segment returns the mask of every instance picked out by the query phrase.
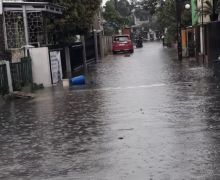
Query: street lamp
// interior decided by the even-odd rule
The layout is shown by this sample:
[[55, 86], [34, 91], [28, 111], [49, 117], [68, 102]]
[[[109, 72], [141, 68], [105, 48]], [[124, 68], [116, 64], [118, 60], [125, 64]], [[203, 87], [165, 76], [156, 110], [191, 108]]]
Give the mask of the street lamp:
[[189, 10], [191, 8], [190, 4], [186, 4], [185, 7], [185, 9]]
[[[181, 25], [181, 19], [182, 5], [182, 1], [180, 0], [176, 0], [176, 12], [177, 28], [177, 46], [178, 56], [178, 60], [180, 60], [181, 62], [182, 58], [182, 40]], [[186, 4], [185, 7], [185, 9], [190, 9], [191, 5], [190, 7], [190, 4]]]

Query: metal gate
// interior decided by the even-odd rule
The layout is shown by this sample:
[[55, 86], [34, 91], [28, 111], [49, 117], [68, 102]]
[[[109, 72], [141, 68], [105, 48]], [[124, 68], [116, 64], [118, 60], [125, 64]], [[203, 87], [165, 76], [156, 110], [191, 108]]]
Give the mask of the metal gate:
[[96, 60], [95, 44], [94, 37], [94, 33], [92, 33], [85, 36], [86, 55], [86, 59], [87, 63], [92, 62]]
[[21, 60], [21, 62], [15, 63], [11, 63], [10, 65], [12, 81], [13, 89], [16, 90], [21, 90], [21, 88], [29, 84], [31, 84], [33, 83], [32, 74], [31, 60], [29, 58]]
[[8, 84], [7, 73], [6, 66], [7, 65], [3, 64], [1, 65], [0, 66], [0, 94], [2, 95], [7, 94], [9, 90], [8, 88]]

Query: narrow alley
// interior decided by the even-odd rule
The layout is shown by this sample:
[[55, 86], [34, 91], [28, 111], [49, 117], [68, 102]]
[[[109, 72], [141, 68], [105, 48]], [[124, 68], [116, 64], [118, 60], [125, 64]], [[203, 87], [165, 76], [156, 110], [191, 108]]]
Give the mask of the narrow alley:
[[220, 179], [220, 136], [219, 132], [220, 124], [220, 85], [211, 68], [200, 65], [193, 61], [185, 60], [179, 62], [176, 58], [176, 52], [162, 47], [161, 43], [157, 42], [144, 43], [144, 48], [135, 50], [134, 54], [127, 56], [123, 54], [111, 55], [104, 60], [90, 66], [87, 75], [87, 86], [68, 89], [57, 88], [38, 91], [35, 99], [27, 101], [21, 100], [0, 104], [0, 145], [0, 180], [71, 180], [75, 179], [86, 180], [135, 180], [206, 179]]

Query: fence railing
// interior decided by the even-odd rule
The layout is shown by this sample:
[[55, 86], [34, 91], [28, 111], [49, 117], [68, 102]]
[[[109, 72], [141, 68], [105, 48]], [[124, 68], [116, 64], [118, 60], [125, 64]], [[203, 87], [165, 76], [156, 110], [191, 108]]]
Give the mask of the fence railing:
[[22, 59], [21, 62], [15, 63], [11, 63], [10, 65], [11, 73], [13, 88], [15, 90], [19, 90], [24, 86], [28, 84], [32, 84], [33, 81], [32, 76], [32, 71], [31, 60], [28, 58], [24, 59]]
[[7, 72], [6, 65], [4, 64], [0, 64], [0, 94], [3, 95], [7, 93], [8, 93], [9, 89], [8, 90], [8, 85]]
[[17, 91], [19, 90], [26, 85], [31, 84], [33, 83], [32, 76], [32, 69], [31, 60], [28, 58], [24, 58], [26, 59], [21, 60], [21, 62], [14, 63], [10, 63], [7, 61], [1, 61], [0, 66], [0, 95], [3, 95], [13, 91], [13, 90]]

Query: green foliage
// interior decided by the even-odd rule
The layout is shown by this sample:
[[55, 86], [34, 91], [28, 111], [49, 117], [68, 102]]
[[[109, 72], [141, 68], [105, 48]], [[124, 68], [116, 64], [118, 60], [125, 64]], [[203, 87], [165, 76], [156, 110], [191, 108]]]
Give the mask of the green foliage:
[[140, 7], [138, 8], [136, 8], [135, 14], [137, 18], [141, 20], [142, 21], [146, 21], [149, 17], [149, 12], [147, 10]]
[[[166, 29], [167, 29], [166, 39], [168, 44], [174, 42], [176, 39], [177, 30], [176, 15], [176, 1], [174, 0], [167, 0], [164, 2], [163, 0], [163, 3], [159, 3], [162, 1], [157, 1], [157, 4], [154, 6], [155, 10], [155, 15], [157, 18], [156, 24], [157, 24], [159, 30], [162, 32]], [[186, 27], [191, 25], [191, 11], [189, 10], [185, 10], [184, 8], [184, 4], [183, 2], [182, 12], [178, 12], [181, 13], [181, 20], [182, 18], [181, 25], [182, 27]], [[152, 0], [148, 1], [149, 2]]]
[[163, 5], [163, 6], [158, 7], [156, 10], [157, 22], [159, 26], [162, 31], [166, 28], [170, 29], [174, 29], [175, 28], [170, 28], [176, 24], [176, 6], [174, 0], [167, 0]]
[[130, 5], [128, 1], [126, 0], [120, 0], [118, 3], [117, 7], [119, 12], [122, 17], [127, 17], [131, 15], [131, 10], [132, 10]]
[[157, 8], [163, 3], [163, 0], [143, 0], [142, 3], [143, 7], [153, 15], [154, 14], [157, 12]]
[[[106, 22], [105, 27], [105, 31], [110, 32], [108, 31], [116, 32], [123, 27], [129, 25], [131, 25], [132, 20], [131, 13], [131, 7], [128, 1], [126, 0], [120, 0], [119, 2], [115, 3], [115, 1], [114, 0], [111, 0], [107, 1], [104, 8], [105, 8], [105, 11], [103, 12], [103, 16]], [[117, 8], [116, 9], [116, 4], [117, 4]]]
[[54, 20], [52, 27], [57, 33], [59, 35], [56, 37], [60, 42], [64, 41], [65, 42], [74, 40], [74, 35], [79, 34], [83, 34], [87, 32], [91, 29], [91, 25], [94, 19], [94, 16], [100, 6], [101, 2], [101, 0], [53, 0], [53, 3], [56, 3], [64, 7], [64, 14], [59, 18]]

